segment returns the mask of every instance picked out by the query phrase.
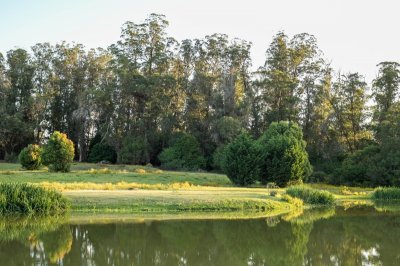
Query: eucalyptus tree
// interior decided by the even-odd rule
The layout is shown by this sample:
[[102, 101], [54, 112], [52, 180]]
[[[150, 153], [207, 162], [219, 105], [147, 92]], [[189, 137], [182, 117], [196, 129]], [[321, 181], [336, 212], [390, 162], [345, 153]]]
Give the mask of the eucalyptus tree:
[[264, 102], [265, 128], [270, 122], [287, 120], [303, 124], [307, 128], [309, 126], [313, 105], [313, 98], [320, 82], [322, 77], [322, 71], [324, 64], [321, 51], [318, 49], [317, 42], [314, 36], [304, 33], [295, 35], [290, 39], [284, 32], [279, 32], [274, 38], [270, 46], [267, 51], [267, 58], [264, 66], [257, 71], [258, 77], [256, 84], [261, 90]]
[[35, 125], [35, 143], [42, 143], [46, 135], [46, 131], [48, 131], [51, 126], [49, 119], [50, 113], [50, 107], [54, 91], [53, 90], [53, 84], [52, 84], [54, 77], [52, 62], [54, 54], [54, 47], [47, 43], [38, 43], [32, 47], [32, 62], [35, 68], [34, 77], [34, 91], [33, 95], [34, 99], [34, 106], [33, 106]]
[[33, 119], [33, 97], [33, 80], [34, 70], [29, 53], [25, 50], [21, 49], [7, 51], [6, 67], [2, 64], [0, 71], [7, 76], [2, 78], [2, 96], [4, 103], [2, 113], [2, 117], [0, 120], [0, 138], [6, 155], [17, 154], [24, 146], [33, 141], [33, 130], [34, 126]]
[[366, 105], [367, 101], [366, 84], [362, 76], [357, 73], [351, 73], [346, 75], [339, 75], [338, 80], [333, 84], [332, 91], [331, 104], [334, 110], [336, 126], [336, 128], [339, 133], [339, 141], [343, 144], [345, 151], [352, 153], [362, 147], [363, 142], [371, 138], [371, 133], [367, 130], [366, 125], [368, 114], [368, 109]]
[[[169, 121], [178, 121], [178, 119], [169, 119], [175, 115], [172, 109], [175, 105], [170, 103], [181, 100], [175, 89], [176, 82], [175, 78], [177, 74], [173, 66], [177, 44], [173, 38], [167, 36], [166, 31], [168, 23], [163, 15], [151, 14], [144, 23], [138, 24], [131, 22], [125, 23], [122, 29], [121, 41], [110, 48], [113, 58], [113, 67], [116, 74], [114, 99], [116, 108], [114, 118], [116, 128], [114, 130], [117, 140], [116, 147], [119, 149], [125, 136], [141, 136], [147, 147], [157, 146], [160, 128], [171, 131], [175, 125], [169, 125]], [[151, 158], [155, 158], [154, 151], [149, 150], [144, 153], [145, 158], [140, 161], [149, 162]], [[176, 71], [179, 66], [175, 65]]]
[[[54, 74], [52, 81], [52, 85], [53, 89], [52, 93], [53, 99], [50, 106], [50, 130], [65, 132], [72, 141], [77, 145], [80, 143], [79, 136], [84, 129], [82, 123], [81, 116], [76, 114], [85, 103], [85, 82], [87, 65], [86, 60], [86, 53], [82, 44], [68, 44], [63, 42], [54, 46], [54, 54], [52, 62]], [[76, 152], [79, 150], [78, 147], [74, 147]]]
[[376, 105], [374, 117], [374, 120], [378, 123], [385, 119], [386, 114], [390, 108], [398, 99], [400, 88], [400, 64], [393, 62], [383, 62], [379, 64], [378, 63], [379, 69], [378, 77], [374, 80], [372, 85], [373, 95]]

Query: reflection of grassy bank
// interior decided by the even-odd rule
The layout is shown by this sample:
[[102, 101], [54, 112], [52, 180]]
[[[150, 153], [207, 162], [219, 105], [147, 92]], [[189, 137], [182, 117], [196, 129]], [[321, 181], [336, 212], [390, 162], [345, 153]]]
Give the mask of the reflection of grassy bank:
[[[50, 263], [55, 263], [60, 259], [61, 259], [71, 250], [73, 237], [65, 216], [37, 217], [27, 216], [23, 217], [19, 216], [8, 216], [0, 218], [0, 243], [6, 243], [10, 242], [19, 243], [29, 248], [31, 252], [42, 258], [41, 254], [46, 254]], [[12, 264], [3, 264], [7, 266]], [[46, 265], [49, 263], [44, 263], [42, 264]]]
[[25, 216], [7, 216], [0, 218], [0, 241], [8, 241], [17, 240], [22, 242], [26, 242], [33, 241], [40, 235], [46, 232], [51, 232], [57, 230], [61, 224], [65, 223], [66, 217], [62, 216], [39, 217]]

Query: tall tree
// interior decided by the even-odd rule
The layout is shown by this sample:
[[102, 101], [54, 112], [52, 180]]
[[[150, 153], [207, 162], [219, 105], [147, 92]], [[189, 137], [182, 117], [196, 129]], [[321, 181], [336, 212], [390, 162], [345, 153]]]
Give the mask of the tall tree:
[[373, 82], [372, 86], [373, 94], [376, 104], [376, 108], [374, 116], [375, 121], [379, 124], [384, 119], [386, 114], [397, 98], [399, 93], [400, 81], [400, 64], [393, 62], [383, 62], [378, 64], [379, 68], [378, 76]]
[[12, 50], [7, 53], [7, 62], [8, 68], [5, 73], [7, 74], [8, 85], [4, 86], [4, 80], [3, 83], [3, 96], [5, 100], [3, 117], [0, 120], [0, 135], [6, 155], [18, 153], [24, 146], [33, 141], [33, 129], [34, 125], [33, 120], [33, 96], [33, 80], [34, 68], [31, 62], [30, 56], [26, 50], [20, 49]]
[[366, 128], [366, 120], [368, 116], [366, 104], [367, 100], [366, 89], [366, 84], [362, 79], [364, 78], [357, 73], [353, 73], [345, 75], [340, 75], [337, 81], [333, 85], [333, 94], [331, 98], [331, 103], [335, 113], [336, 127], [339, 133], [340, 141], [350, 153], [360, 149], [364, 141], [371, 138], [371, 134]]
[[281, 31], [274, 38], [267, 52], [267, 58], [264, 67], [260, 68], [258, 72], [259, 78], [256, 84], [262, 89], [262, 93], [265, 103], [265, 127], [270, 123], [274, 121], [281, 121], [286, 120], [301, 123], [303, 119], [305, 124], [309, 120], [312, 101], [312, 96], [321, 76], [321, 68], [323, 64], [321, 57], [321, 53], [317, 46], [315, 37], [305, 33], [296, 35], [291, 39]]

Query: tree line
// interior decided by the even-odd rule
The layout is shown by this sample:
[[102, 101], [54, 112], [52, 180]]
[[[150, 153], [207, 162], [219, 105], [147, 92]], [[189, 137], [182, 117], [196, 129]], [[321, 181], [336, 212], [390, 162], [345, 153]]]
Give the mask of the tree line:
[[[167, 34], [168, 22], [164, 15], [152, 14], [142, 23], [127, 22], [122, 26], [120, 40], [107, 48], [87, 49], [81, 44], [61, 42], [57, 44], [41, 43], [34, 45], [30, 50], [14, 49], [0, 56], [0, 159], [13, 160], [23, 148], [32, 143], [44, 143], [53, 131], [65, 132], [75, 145], [75, 159], [81, 161], [98, 161], [105, 158], [111, 162], [160, 165], [164, 163], [171, 168], [201, 168], [207, 170], [219, 170], [221, 154], [226, 146], [244, 132], [256, 139], [262, 136], [272, 122], [288, 121], [299, 125], [307, 145], [306, 149], [314, 169], [311, 180], [364, 185], [384, 185], [400, 183], [400, 139], [399, 64], [395, 62], [383, 62], [377, 65], [379, 74], [371, 84], [367, 84], [360, 73], [340, 73], [332, 69], [319, 48], [315, 37], [306, 33], [288, 36], [283, 31], [276, 34], [266, 52], [265, 64], [252, 71], [251, 42], [230, 38], [224, 34], [213, 34], [200, 39], [187, 39], [179, 42]], [[185, 151], [195, 155], [196, 164], [186, 163]]]

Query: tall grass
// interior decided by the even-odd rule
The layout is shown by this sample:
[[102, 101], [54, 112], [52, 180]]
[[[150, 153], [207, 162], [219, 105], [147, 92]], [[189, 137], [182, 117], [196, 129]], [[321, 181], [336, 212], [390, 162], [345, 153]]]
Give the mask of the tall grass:
[[64, 213], [69, 207], [69, 202], [57, 191], [23, 183], [0, 183], [0, 215], [17, 214], [31, 214], [48, 215], [60, 213]]
[[400, 200], [400, 188], [394, 187], [387, 187], [385, 188], [381, 187], [376, 189], [375, 189], [373, 193], [372, 194], [372, 199], [377, 200]]
[[332, 205], [336, 202], [335, 201], [333, 194], [327, 191], [318, 190], [314, 189], [304, 186], [292, 186], [294, 187], [289, 187], [286, 191], [287, 194], [293, 197], [302, 199], [305, 203], [309, 204], [318, 205]]

